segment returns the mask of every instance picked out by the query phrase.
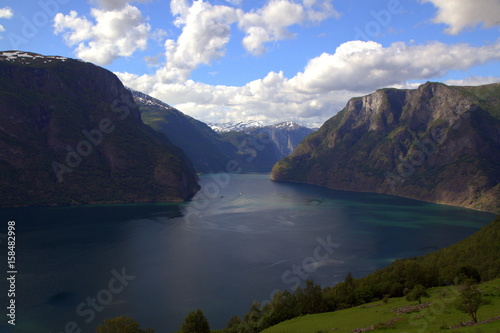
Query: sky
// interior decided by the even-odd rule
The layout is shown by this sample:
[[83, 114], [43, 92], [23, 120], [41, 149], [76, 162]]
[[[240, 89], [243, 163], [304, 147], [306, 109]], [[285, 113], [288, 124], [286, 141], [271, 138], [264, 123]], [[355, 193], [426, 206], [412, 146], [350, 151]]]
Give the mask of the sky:
[[341, 110], [350, 98], [369, 94], [377, 89], [389, 87], [412, 89], [427, 81], [441, 82], [452, 85], [477, 85], [500, 81], [500, 0], [188, 0], [0, 0], [0, 50], [19, 50], [81, 59], [103, 67], [115, 73], [125, 85], [155, 97], [199, 120], [211, 123], [257, 120], [270, 124], [286, 121], [294, 121], [310, 127], [317, 127]]

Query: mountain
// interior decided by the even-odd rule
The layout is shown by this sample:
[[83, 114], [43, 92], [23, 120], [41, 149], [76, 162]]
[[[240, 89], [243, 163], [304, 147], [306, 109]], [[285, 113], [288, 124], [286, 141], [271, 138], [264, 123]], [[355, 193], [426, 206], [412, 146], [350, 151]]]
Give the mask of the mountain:
[[232, 131], [242, 131], [253, 128], [258, 127], [263, 127], [268, 125], [266, 123], [262, 121], [249, 120], [247, 121], [232, 122], [220, 123], [208, 123], [207, 125], [209, 126], [215, 131], [219, 133], [227, 132]]
[[273, 143], [275, 147], [276, 156], [280, 159], [290, 155], [302, 140], [308, 135], [315, 131], [292, 121], [288, 121], [272, 125], [266, 126], [259, 128], [251, 128], [244, 131], [246, 134], [257, 135], [263, 133], [268, 136]]
[[289, 155], [302, 139], [313, 131], [294, 122], [285, 122], [280, 124], [263, 126], [264, 122], [256, 121], [246, 121], [216, 124], [206, 124], [191, 117], [163, 102], [140, 92], [131, 90], [136, 102], [139, 106], [143, 122], [157, 131], [166, 134], [173, 143], [181, 148], [192, 161], [197, 171], [203, 173], [227, 171], [228, 167], [234, 163], [242, 172], [268, 172], [279, 159]]
[[229, 161], [235, 159], [237, 150], [229, 141], [222, 138], [206, 124], [197, 120], [162, 102], [150, 96], [137, 91], [131, 90], [133, 96], [135, 101], [139, 107], [143, 122], [159, 132], [166, 134], [172, 142], [174, 144], [182, 148], [183, 150], [193, 163], [197, 171], [203, 173], [225, 171]]
[[[239, 153], [244, 155], [239, 157], [240, 162], [244, 170], [266, 172], [270, 171], [275, 163], [280, 159], [289, 155], [301, 141], [301, 140], [314, 131], [294, 122], [284, 122], [278, 124], [259, 127], [253, 126], [238, 126], [239, 130], [225, 131], [218, 133], [229, 141], [237, 148]], [[256, 124], [251, 122], [246, 124]]]
[[496, 212], [500, 212], [500, 83], [474, 87], [457, 87], [429, 82], [414, 90], [382, 89], [366, 96], [351, 99], [345, 108], [329, 120], [317, 131], [302, 141], [292, 155], [281, 160], [272, 168], [271, 179], [282, 181], [303, 182], [343, 190], [384, 193], [422, 200]]
[[0, 52], [0, 136], [0, 204], [4, 206], [29, 205], [50, 205], [119, 202], [180, 201], [191, 197], [199, 188], [193, 166], [182, 150], [172, 144], [165, 135], [160, 134], [142, 123], [139, 110], [131, 94], [114, 74], [95, 65], [77, 60], [18, 51]]

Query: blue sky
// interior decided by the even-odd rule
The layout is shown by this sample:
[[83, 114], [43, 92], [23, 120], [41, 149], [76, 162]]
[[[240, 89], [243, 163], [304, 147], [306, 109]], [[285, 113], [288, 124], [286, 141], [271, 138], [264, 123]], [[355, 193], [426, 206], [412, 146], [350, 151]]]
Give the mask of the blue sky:
[[290, 120], [311, 126], [318, 126], [343, 108], [349, 98], [366, 94], [383, 87], [413, 88], [426, 81], [437, 81], [458, 85], [474, 85], [500, 81], [500, 0], [276, 0], [260, 1], [238, 0], [173, 1], [159, 0], [43, 0], [37, 1], [3, 0], [0, 4], [0, 50], [14, 49], [83, 59], [115, 72], [126, 85], [154, 96], [190, 115], [205, 122], [221, 122], [243, 120], [259, 120], [271, 123]]

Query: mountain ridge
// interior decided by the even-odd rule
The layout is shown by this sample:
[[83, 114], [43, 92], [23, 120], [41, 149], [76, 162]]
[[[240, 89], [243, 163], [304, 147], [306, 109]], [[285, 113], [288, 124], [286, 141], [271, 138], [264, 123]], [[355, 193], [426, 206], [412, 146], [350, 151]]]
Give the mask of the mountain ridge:
[[450, 87], [443, 84], [429, 82], [414, 90], [382, 89], [368, 95], [351, 99], [343, 110], [328, 120], [319, 130], [302, 141], [292, 155], [279, 161], [272, 169], [271, 179], [276, 180], [308, 183], [343, 190], [392, 194], [421, 200], [495, 212], [500, 210], [500, 134], [500, 120], [498, 116], [500, 92], [500, 83], [476, 87]]
[[144, 123], [157, 131], [165, 134], [176, 145], [182, 148], [193, 163], [197, 172], [205, 173], [212, 172], [222, 172], [226, 171], [228, 163], [236, 158], [237, 150], [231, 143], [221, 137], [206, 124], [191, 117], [183, 113], [177, 109], [155, 98], [141, 92], [130, 89], [135, 101], [138, 105], [141, 113], [141, 118]]
[[167, 137], [142, 124], [139, 111], [130, 93], [113, 73], [90, 63], [63, 57], [47, 56], [21, 51], [0, 52], [0, 102], [3, 106], [0, 112], [0, 192], [2, 206], [59, 205], [120, 202], [183, 201], [195, 194], [199, 187], [193, 166], [181, 150], [170, 142]]
[[[288, 122], [260, 127], [263, 123], [254, 121], [233, 123], [223, 131], [217, 132], [210, 126], [183, 113], [170, 105], [143, 93], [131, 89], [135, 101], [139, 106], [143, 122], [158, 131], [167, 135], [174, 144], [182, 148], [194, 164], [197, 171], [202, 173], [215, 172], [224, 172], [228, 170], [228, 165], [238, 164], [242, 171], [255, 172], [268, 172], [279, 159], [290, 154], [304, 137], [314, 131], [293, 122]], [[230, 130], [230, 126], [239, 130]]]

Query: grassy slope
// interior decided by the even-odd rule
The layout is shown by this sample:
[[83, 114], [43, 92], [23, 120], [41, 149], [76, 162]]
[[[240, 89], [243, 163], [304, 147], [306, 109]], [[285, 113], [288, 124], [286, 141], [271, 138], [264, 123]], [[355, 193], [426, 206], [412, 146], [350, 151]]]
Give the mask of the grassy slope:
[[[417, 302], [409, 302], [402, 298], [392, 298], [386, 305], [379, 301], [348, 309], [334, 312], [311, 315], [295, 318], [284, 322], [263, 331], [265, 333], [284, 333], [331, 332], [351, 332], [355, 329], [362, 328], [367, 328], [373, 325], [383, 324], [394, 318], [399, 318], [389, 327], [380, 327], [372, 332], [380, 332], [384, 331], [397, 332], [436, 332], [447, 331], [450, 326], [469, 321], [471, 317], [455, 309], [456, 296], [455, 287], [439, 287], [430, 289], [431, 297], [422, 301], [434, 303], [429, 307], [411, 313], [400, 315], [390, 311], [396, 308], [411, 305], [417, 305]], [[479, 287], [483, 294], [483, 298], [492, 301], [487, 305], [483, 305], [478, 312], [479, 321], [500, 315], [500, 279], [481, 284]], [[452, 330], [454, 332], [500, 332], [500, 320], [468, 328], [463, 328]]]

